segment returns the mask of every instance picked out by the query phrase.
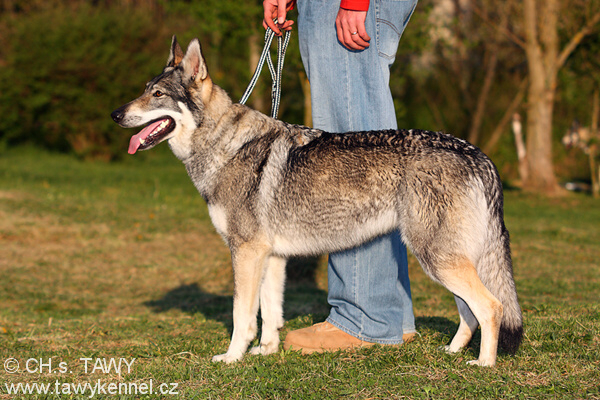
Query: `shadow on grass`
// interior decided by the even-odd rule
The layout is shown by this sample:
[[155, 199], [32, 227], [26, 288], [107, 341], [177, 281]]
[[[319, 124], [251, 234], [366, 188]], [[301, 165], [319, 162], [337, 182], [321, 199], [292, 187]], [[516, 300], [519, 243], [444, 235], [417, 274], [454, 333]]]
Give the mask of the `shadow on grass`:
[[196, 283], [181, 285], [167, 292], [162, 298], [145, 302], [144, 305], [150, 307], [154, 312], [159, 313], [175, 309], [190, 314], [202, 313], [207, 318], [223, 321], [232, 315], [232, 296], [224, 295], [218, 295], [206, 292]]
[[[284, 304], [284, 317], [286, 321], [309, 315], [311, 315], [313, 323], [325, 321], [329, 313], [329, 306], [327, 302], [327, 292], [318, 288], [315, 283], [315, 274], [318, 264], [318, 258], [304, 258], [300, 259], [292, 259], [288, 262]], [[167, 292], [162, 298], [145, 302], [144, 305], [150, 307], [154, 312], [159, 313], [175, 309], [192, 315], [199, 313], [210, 319], [218, 321], [225, 325], [231, 335], [233, 328], [232, 314], [233, 302], [233, 296], [208, 293], [201, 288], [198, 283], [183, 284]], [[456, 332], [458, 324], [443, 317], [428, 316], [424, 317], [416, 317], [415, 323], [418, 331], [429, 329], [451, 336]]]
[[448, 336], [452, 337], [458, 328], [458, 324], [444, 317], [430, 316], [418, 316], [415, 319], [416, 330], [421, 331], [427, 329], [432, 330]]
[[503, 191], [520, 192], [522, 192], [522, 188], [518, 186], [517, 186], [512, 183], [508, 181], [502, 181], [501, 184], [502, 182]]
[[[293, 259], [288, 262], [284, 307], [284, 316], [286, 320], [294, 319], [300, 316], [312, 314], [316, 322], [325, 319], [328, 313], [327, 293], [316, 286], [314, 282], [315, 271], [318, 265], [318, 258], [305, 258], [301, 259]], [[175, 309], [190, 314], [200, 313], [208, 319], [214, 319], [224, 324], [232, 332], [232, 317], [233, 297], [229, 295], [221, 295], [209, 293], [203, 290], [198, 283], [183, 284], [167, 292], [162, 298], [145, 302], [144, 305], [151, 308], [154, 312], [159, 313]]]

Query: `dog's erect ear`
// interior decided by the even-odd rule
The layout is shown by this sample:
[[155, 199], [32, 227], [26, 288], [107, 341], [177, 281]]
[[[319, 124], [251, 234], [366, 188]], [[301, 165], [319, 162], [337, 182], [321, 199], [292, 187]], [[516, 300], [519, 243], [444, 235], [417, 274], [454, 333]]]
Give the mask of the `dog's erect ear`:
[[175, 67], [179, 65], [184, 57], [184, 53], [179, 44], [175, 35], [173, 35], [169, 57], [167, 61], [166, 67]]
[[202, 54], [198, 39], [193, 39], [188, 46], [187, 51], [181, 63], [184, 73], [184, 77], [191, 82], [199, 80], [204, 81], [208, 76], [208, 72], [206, 64]]

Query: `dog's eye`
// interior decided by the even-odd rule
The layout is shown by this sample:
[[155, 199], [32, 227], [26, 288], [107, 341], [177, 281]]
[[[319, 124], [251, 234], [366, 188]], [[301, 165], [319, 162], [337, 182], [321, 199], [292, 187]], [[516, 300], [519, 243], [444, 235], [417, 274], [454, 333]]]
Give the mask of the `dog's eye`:
[[160, 90], [156, 90], [158, 91], [154, 92], [153, 96], [156, 97], [162, 97], [164, 95]]

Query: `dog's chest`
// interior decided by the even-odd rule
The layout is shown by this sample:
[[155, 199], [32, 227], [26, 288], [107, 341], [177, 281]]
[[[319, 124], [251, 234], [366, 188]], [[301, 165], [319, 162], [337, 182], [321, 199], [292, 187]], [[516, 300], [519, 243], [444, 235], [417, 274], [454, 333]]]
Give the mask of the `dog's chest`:
[[217, 204], [210, 204], [208, 208], [209, 215], [214, 226], [217, 231], [221, 236], [226, 237], [228, 230], [228, 226], [227, 219], [228, 217], [223, 207]]

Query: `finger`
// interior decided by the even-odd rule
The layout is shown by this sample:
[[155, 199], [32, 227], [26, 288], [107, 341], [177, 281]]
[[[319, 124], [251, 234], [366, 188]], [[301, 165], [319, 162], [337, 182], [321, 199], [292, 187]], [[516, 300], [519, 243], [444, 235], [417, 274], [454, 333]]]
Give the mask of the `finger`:
[[336, 22], [336, 27], [338, 39], [341, 44], [348, 49], [352, 50], [354, 49], [351, 47], [351, 43], [353, 46], [353, 42], [350, 38], [351, 34], [350, 36], [349, 30], [344, 26], [344, 21], [340, 19], [339, 18]]
[[370, 46], [369, 45], [369, 41], [372, 39], [371, 38], [367, 33], [364, 21], [360, 20], [357, 25], [357, 35], [363, 42], [366, 47]]
[[[361, 51], [369, 46], [369, 42], [363, 39], [363, 35], [367, 34], [366, 33], [363, 26], [361, 33], [361, 28], [350, 28], [350, 31], [351, 39], [356, 46], [360, 47]], [[366, 35], [366, 36], [369, 40], [371, 38]]]
[[288, 31], [293, 29], [292, 28], [292, 27], [294, 23], [295, 22], [291, 20], [287, 20], [284, 24], [280, 26], [280, 29]]
[[370, 36], [367, 34], [364, 19], [361, 14], [357, 13], [352, 13], [351, 17], [349, 20], [349, 25], [351, 28], [352, 39], [355, 44], [362, 50], [366, 49], [369, 45]]
[[[350, 50], [363, 50], [370, 45], [358, 33], [359, 29], [364, 31], [364, 21], [361, 21], [359, 17], [357, 20], [355, 13], [350, 13], [346, 10], [340, 9], [336, 18], [336, 26], [338, 35], [338, 39], [342, 45]], [[367, 39], [368, 35], [366, 35]]]
[[265, 28], [265, 29], [269, 28], [277, 35], [281, 35], [281, 32], [277, 26], [273, 21], [272, 19], [268, 18], [267, 18], [263, 20], [263, 25]]
[[276, 5], [270, 1], [266, 0], [263, 3], [264, 11], [263, 18], [264, 16], [263, 22], [263, 26], [267, 27], [273, 30], [277, 35], [281, 35], [281, 32], [277, 26], [277, 25], [273, 20], [273, 15], [276, 11]]
[[335, 22], [337, 35], [338, 40], [344, 47], [349, 48], [347, 44], [346, 43], [346, 34], [344, 30], [344, 26], [343, 9], [340, 9], [337, 14]]
[[357, 32], [355, 28], [351, 25], [350, 21], [343, 19], [342, 22], [342, 27], [344, 34], [344, 43], [347, 48], [354, 50], [361, 50], [365, 48], [363, 46], [356, 42], [356, 38]]
[[369, 47], [369, 42], [364, 40], [357, 32], [356, 34], [352, 35], [351, 36], [351, 40], [352, 38], [354, 44], [358, 46], [362, 50], [368, 47]]
[[355, 50], [363, 50], [364, 48], [357, 43], [355, 42], [354, 35], [352, 35], [350, 31], [346, 30], [344, 33], [344, 37], [345, 39], [344, 44], [348, 49]]
[[343, 44], [344, 44], [345, 47], [344, 40], [344, 35], [343, 30], [341, 24], [341, 22], [338, 17], [338, 19], [336, 19], [336, 29], [338, 41]]
[[283, 25], [286, 20], [287, 6], [287, 0], [278, 0], [278, 4], [277, 8], [278, 12], [277, 16], [279, 25]]

